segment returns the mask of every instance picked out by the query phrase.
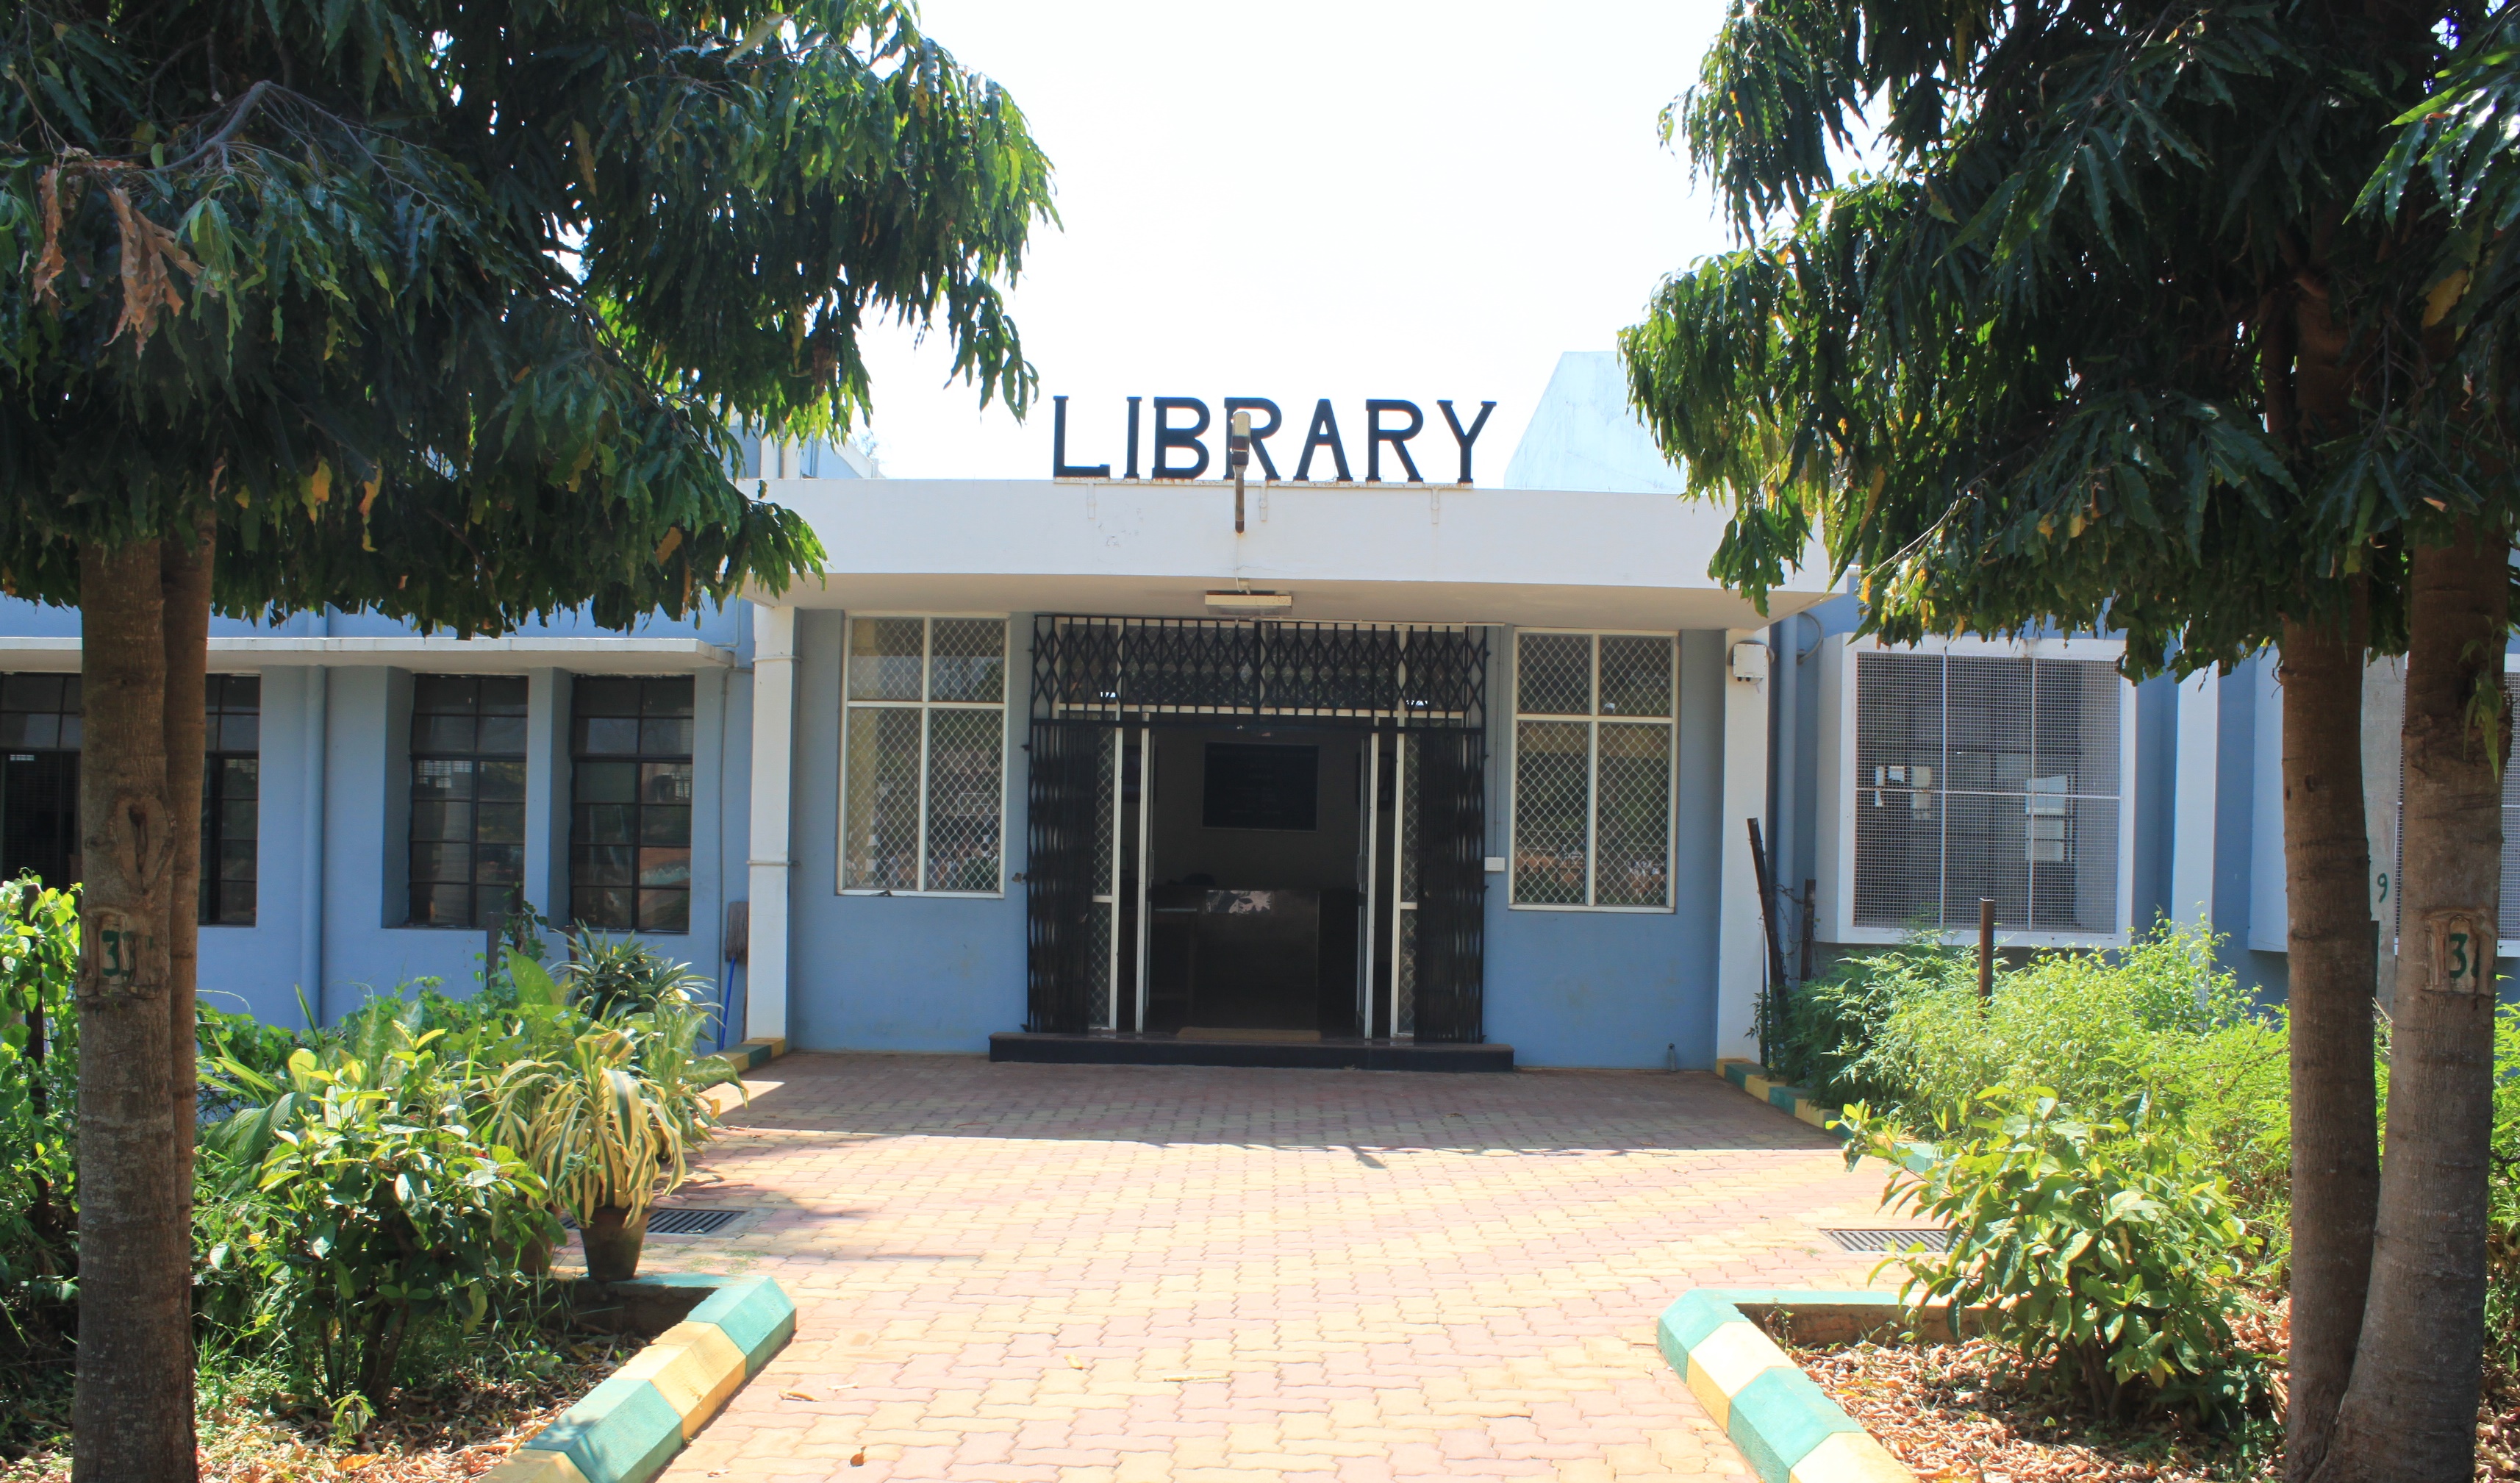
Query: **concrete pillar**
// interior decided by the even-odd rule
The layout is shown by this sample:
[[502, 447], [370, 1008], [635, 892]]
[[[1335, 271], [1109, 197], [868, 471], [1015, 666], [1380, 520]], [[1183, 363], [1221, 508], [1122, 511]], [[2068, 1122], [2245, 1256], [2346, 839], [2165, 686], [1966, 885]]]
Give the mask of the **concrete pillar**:
[[2176, 689], [2176, 738], [2170, 884], [2167, 911], [2172, 920], [2190, 926], [2211, 927], [2220, 746], [2220, 678], [2209, 669], [2181, 682]]
[[567, 890], [570, 806], [569, 715], [571, 675], [554, 668], [528, 669], [528, 703], [526, 748], [526, 815], [523, 890], [527, 903], [550, 919], [564, 923], [571, 920]]
[[748, 874], [749, 921], [745, 1029], [751, 1039], [785, 1038], [788, 1033], [790, 843], [796, 611], [793, 607], [756, 605], [754, 626]]
[[1756, 1056], [1756, 1006], [1766, 978], [1767, 950], [1755, 871], [1747, 837], [1746, 821], [1763, 815], [1767, 801], [1769, 763], [1769, 706], [1766, 682], [1734, 679], [1732, 652], [1736, 645], [1759, 641], [1760, 629], [1727, 630], [1720, 683], [1724, 689], [1723, 725], [1722, 807], [1718, 824], [1720, 858], [1716, 1011], [1716, 1055], [1720, 1057]]

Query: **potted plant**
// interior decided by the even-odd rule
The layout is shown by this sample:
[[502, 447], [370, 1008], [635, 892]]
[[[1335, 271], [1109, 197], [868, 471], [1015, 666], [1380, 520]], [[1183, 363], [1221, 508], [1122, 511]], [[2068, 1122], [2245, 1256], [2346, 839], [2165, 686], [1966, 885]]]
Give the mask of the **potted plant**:
[[562, 1206], [579, 1225], [591, 1279], [601, 1281], [626, 1281], [636, 1274], [650, 1208], [688, 1178], [688, 1153], [714, 1129], [716, 1118], [702, 1093], [724, 1077], [723, 1062], [701, 1062], [691, 1051], [699, 1012], [687, 1007], [661, 1006], [629, 1025], [608, 1025], [576, 1037], [562, 1060], [544, 1062], [509, 1078], [501, 1100], [525, 1161], [542, 1174]]

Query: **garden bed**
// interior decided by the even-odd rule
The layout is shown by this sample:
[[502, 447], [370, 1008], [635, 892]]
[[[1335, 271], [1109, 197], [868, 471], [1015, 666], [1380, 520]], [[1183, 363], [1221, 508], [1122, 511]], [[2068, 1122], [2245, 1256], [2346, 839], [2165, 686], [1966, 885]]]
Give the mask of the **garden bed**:
[[1922, 1480], [1965, 1480], [1969, 1483], [2232, 1483], [2274, 1477], [2272, 1456], [2281, 1428], [2272, 1421], [2246, 1435], [2218, 1437], [2190, 1430], [2170, 1417], [2108, 1422], [2059, 1404], [2052, 1394], [2034, 1389], [2013, 1373], [2006, 1353], [1987, 1339], [1955, 1343], [1785, 1347], [1792, 1360], [1857, 1422]]
[[[2258, 1483], [2279, 1476], [2280, 1417], [2267, 1416], [2241, 1435], [2202, 1433], [2169, 1418], [2107, 1422], [2061, 1408], [2053, 1396], [2023, 1383], [1992, 1340], [1909, 1344], [1791, 1343], [1789, 1324], [1769, 1325], [1789, 1357], [1850, 1416], [1926, 1483]], [[2520, 1483], [2520, 1375], [2490, 1374], [2479, 1416], [2476, 1477], [2480, 1483]], [[2280, 1356], [2287, 1335], [2278, 1318], [2246, 1327], [2239, 1336], [2252, 1347]]]
[[[426, 1386], [404, 1386], [377, 1421], [337, 1441], [324, 1408], [258, 1384], [259, 1376], [204, 1373], [200, 1436], [202, 1483], [451, 1483], [483, 1475], [619, 1368], [645, 1343], [637, 1336], [593, 1335], [495, 1357]], [[66, 1370], [34, 1377], [23, 1389], [12, 1383], [5, 1401], [32, 1451], [0, 1464], [0, 1483], [64, 1483], [71, 1474], [68, 1439], [71, 1386]]]

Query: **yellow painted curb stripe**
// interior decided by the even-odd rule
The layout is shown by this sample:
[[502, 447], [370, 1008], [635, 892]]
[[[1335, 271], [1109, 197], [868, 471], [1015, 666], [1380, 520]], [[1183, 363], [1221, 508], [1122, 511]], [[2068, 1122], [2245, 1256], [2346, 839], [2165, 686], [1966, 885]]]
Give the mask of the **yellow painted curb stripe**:
[[1724, 1324], [1688, 1349], [1687, 1382], [1720, 1428], [1728, 1424], [1732, 1401], [1760, 1371], [1791, 1364], [1783, 1352], [1755, 1326], [1744, 1320]]
[[615, 1373], [649, 1381], [680, 1416], [682, 1433], [687, 1442], [708, 1422], [744, 1380], [744, 1363], [742, 1351], [714, 1325], [683, 1323], [663, 1332]]

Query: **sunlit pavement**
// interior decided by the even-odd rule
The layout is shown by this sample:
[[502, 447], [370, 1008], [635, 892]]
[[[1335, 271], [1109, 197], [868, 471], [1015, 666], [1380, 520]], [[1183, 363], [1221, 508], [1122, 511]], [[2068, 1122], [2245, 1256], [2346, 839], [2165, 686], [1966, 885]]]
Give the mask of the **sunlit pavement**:
[[753, 1100], [674, 1203], [752, 1212], [713, 1237], [652, 1237], [647, 1269], [771, 1273], [799, 1304], [798, 1336], [675, 1461], [666, 1478], [1234, 1480], [1748, 1477], [1748, 1470], [1652, 1347], [1654, 1317], [1687, 1286], [1859, 1285], [1875, 1259], [1839, 1251], [1820, 1228], [1874, 1223], [1878, 1174], [1847, 1172], [1831, 1139], [1702, 1073], [1528, 1072], [1507, 1075], [990, 1065], [975, 1057], [793, 1055], [757, 1070]]

